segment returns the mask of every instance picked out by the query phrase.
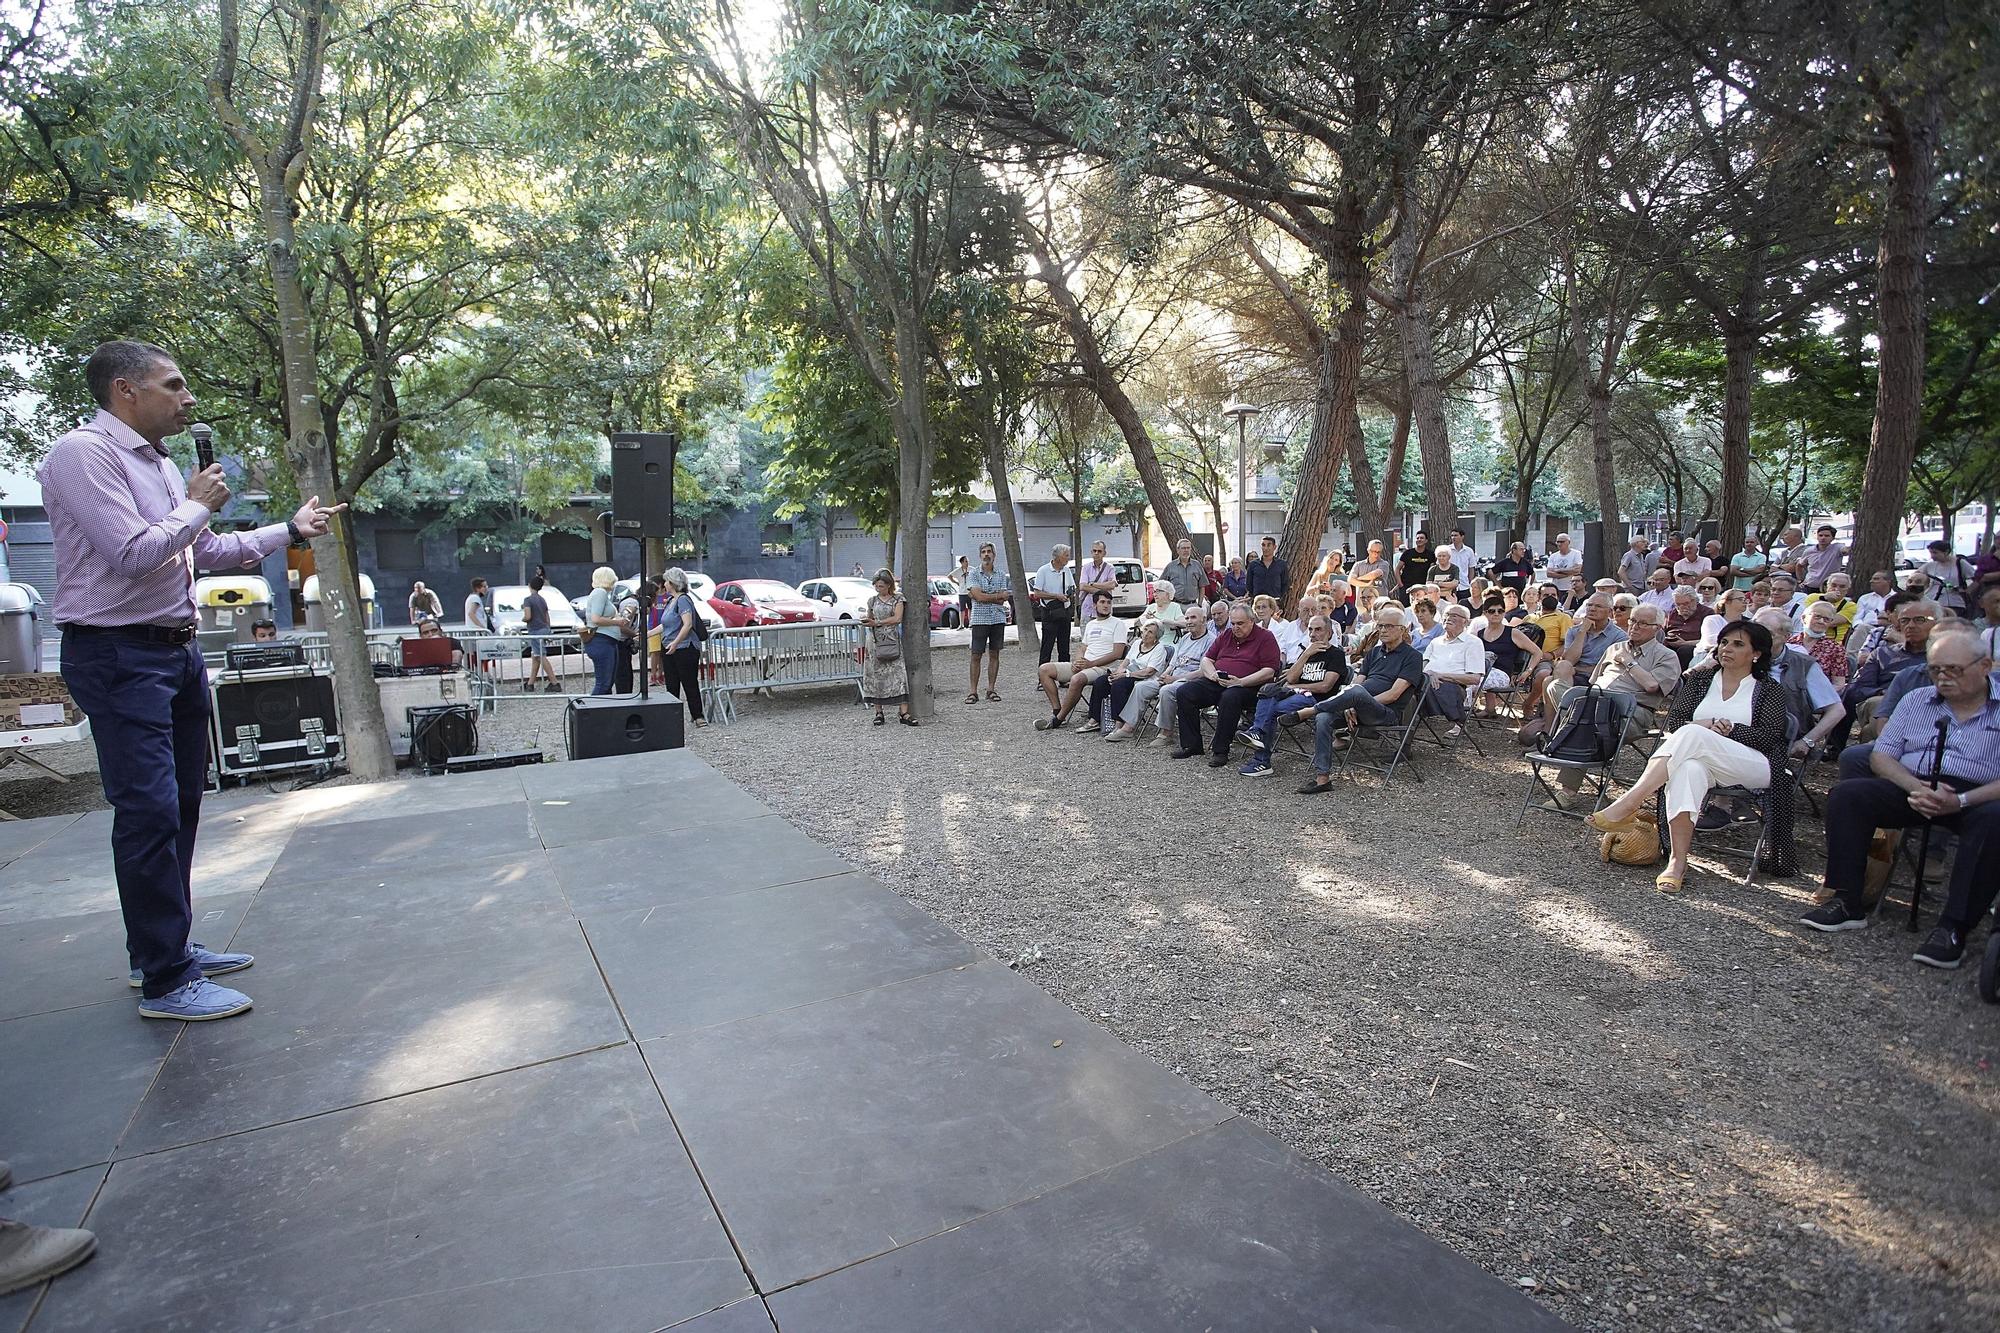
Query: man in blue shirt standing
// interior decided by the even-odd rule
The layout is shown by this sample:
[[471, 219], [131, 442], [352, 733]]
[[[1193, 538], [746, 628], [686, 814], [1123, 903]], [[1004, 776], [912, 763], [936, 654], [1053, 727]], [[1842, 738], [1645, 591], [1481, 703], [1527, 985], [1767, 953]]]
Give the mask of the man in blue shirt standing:
[[997, 690], [997, 678], [1007, 619], [1006, 605], [1012, 594], [1008, 575], [995, 569], [996, 548], [989, 542], [979, 546], [980, 569], [966, 573], [963, 585], [965, 595], [970, 601], [971, 646], [969, 691], [965, 703], [978, 703], [979, 670], [983, 654], [987, 663], [987, 701], [998, 702], [1002, 699]]

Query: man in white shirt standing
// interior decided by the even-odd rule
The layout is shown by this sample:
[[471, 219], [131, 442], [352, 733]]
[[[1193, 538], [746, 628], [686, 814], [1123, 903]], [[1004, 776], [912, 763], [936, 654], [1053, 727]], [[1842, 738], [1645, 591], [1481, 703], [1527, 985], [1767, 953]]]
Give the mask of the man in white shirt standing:
[[1556, 550], [1548, 554], [1545, 561], [1545, 576], [1556, 589], [1565, 606], [1573, 604], [1582, 563], [1581, 553], [1572, 550], [1570, 534], [1564, 533], [1556, 537]]
[[1456, 575], [1455, 590], [1462, 594], [1469, 593], [1477, 560], [1476, 553], [1466, 542], [1466, 535], [1462, 528], [1453, 528], [1448, 547], [1438, 553], [1440, 564], [1449, 564]]
[[1467, 691], [1481, 683], [1485, 675], [1485, 648], [1477, 637], [1466, 632], [1470, 622], [1470, 612], [1464, 605], [1452, 601], [1443, 609], [1444, 632], [1424, 648], [1424, 667], [1428, 683], [1429, 706], [1449, 720], [1448, 737], [1462, 734]]
[[1065, 543], [1052, 547], [1051, 559], [1032, 576], [1029, 584], [1030, 598], [1041, 629], [1040, 664], [1046, 665], [1054, 658], [1066, 664], [1071, 660], [1069, 640], [1076, 589], [1075, 570], [1069, 568], [1071, 550]]

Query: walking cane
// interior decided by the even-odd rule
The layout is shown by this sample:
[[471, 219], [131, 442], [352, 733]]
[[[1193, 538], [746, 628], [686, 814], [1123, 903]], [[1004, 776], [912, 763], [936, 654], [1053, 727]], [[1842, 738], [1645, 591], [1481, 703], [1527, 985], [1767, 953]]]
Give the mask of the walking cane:
[[[1925, 816], [1916, 859], [1914, 884], [1907, 930], [1913, 932], [1918, 929], [1920, 909], [1924, 892], [1928, 852], [1933, 824], [1931, 817]], [[1935, 792], [1938, 788], [1946, 746], [1949, 719], [1940, 719], [1937, 725], [1937, 743], [1934, 751], [1930, 787]]]

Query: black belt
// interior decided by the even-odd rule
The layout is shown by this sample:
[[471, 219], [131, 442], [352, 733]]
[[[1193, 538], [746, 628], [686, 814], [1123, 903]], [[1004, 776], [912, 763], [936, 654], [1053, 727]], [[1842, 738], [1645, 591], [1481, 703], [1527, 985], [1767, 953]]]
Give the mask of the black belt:
[[90, 635], [115, 635], [163, 645], [184, 645], [194, 641], [197, 625], [191, 622], [183, 625], [154, 625], [148, 624], [103, 626], [78, 623], [59, 624], [57, 628], [61, 634]]

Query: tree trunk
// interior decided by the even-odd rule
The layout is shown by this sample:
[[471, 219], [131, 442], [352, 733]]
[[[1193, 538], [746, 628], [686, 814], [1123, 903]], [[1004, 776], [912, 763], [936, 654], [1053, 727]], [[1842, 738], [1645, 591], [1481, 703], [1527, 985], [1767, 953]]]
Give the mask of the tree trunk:
[[1720, 473], [1721, 505], [1720, 534], [1725, 553], [1740, 551], [1749, 520], [1749, 496], [1751, 393], [1755, 371], [1756, 335], [1740, 324], [1730, 320], [1723, 327], [1725, 358], [1725, 384]]
[[1396, 409], [1392, 435], [1383, 475], [1380, 496], [1380, 512], [1384, 514], [1392, 511], [1399, 493], [1412, 421], [1412, 409], [1407, 397]]
[[1308, 571], [1315, 567], [1343, 452], [1353, 472], [1355, 500], [1363, 532], [1378, 533], [1383, 525], [1373, 479], [1363, 445], [1358, 414], [1358, 400], [1367, 326], [1366, 296], [1369, 280], [1368, 264], [1357, 238], [1346, 238], [1326, 268], [1337, 316], [1332, 338], [1321, 339], [1313, 423], [1300, 468], [1295, 499], [1286, 521], [1278, 552], [1291, 569]]
[[[394, 762], [369, 652], [365, 614], [353, 554], [352, 510], [335, 515], [332, 530], [312, 543], [324, 610], [347, 767], [365, 782], [393, 778]], [[280, 343], [292, 421], [307, 424], [286, 441], [285, 453], [302, 497], [333, 494], [332, 452], [311, 408], [317, 393], [317, 359], [307, 302], [299, 274], [288, 196], [260, 169], [268, 264], [280, 327]]]
[[[297, 7], [292, 96], [281, 143], [267, 145], [236, 104], [234, 88], [239, 59], [240, 21], [235, 0], [224, 0], [218, 9], [219, 39], [217, 62], [205, 85], [210, 104], [257, 178], [260, 215], [277, 318], [288, 427], [285, 455], [301, 498], [321, 497], [330, 504], [339, 491], [332, 443], [322, 423], [315, 336], [299, 267], [293, 209], [308, 157], [330, 19], [328, 0], [309, 0]], [[366, 782], [393, 777], [393, 759], [373, 672], [355, 562], [351, 511], [335, 514], [330, 532], [312, 542], [323, 602], [347, 767]]]
[[1858, 501], [1851, 559], [1855, 571], [1893, 568], [1895, 540], [1906, 511], [1910, 478], [1920, 438], [1926, 347], [1925, 306], [1927, 224], [1941, 105], [1936, 93], [1925, 93], [1907, 108], [1879, 98], [1888, 140], [1889, 191], [1878, 248], [1878, 397]]
[[1588, 386], [1592, 439], [1593, 472], [1601, 520], [1607, 523], [1619, 522], [1620, 511], [1612, 453], [1611, 412], [1612, 395], [1608, 382], [1598, 377]]
[[1142, 417], [1106, 363], [1094, 330], [1043, 239], [1017, 201], [1015, 214], [1030, 242], [1029, 248], [1037, 264], [1037, 277], [1048, 293], [1074, 349], [1087, 382], [1123, 436], [1150, 504], [1170, 547], [1190, 536]]
[[930, 429], [924, 369], [927, 363], [926, 336], [920, 312], [907, 301], [897, 301], [893, 314], [898, 393], [893, 409], [899, 452], [899, 520], [901, 547], [899, 585], [905, 598], [902, 658], [908, 678], [908, 706], [912, 715], [922, 721], [933, 717], [929, 613], [928, 548], [929, 509], [935, 451]]
[[1028, 595], [1028, 581], [1032, 572], [1025, 566], [1019, 529], [1007, 473], [1004, 444], [998, 421], [982, 424], [986, 445], [987, 463], [995, 494], [995, 504], [1001, 520], [1003, 553], [1010, 576], [1011, 596], [1019, 644], [1027, 653], [1039, 656], [1038, 628], [1032, 613], [1032, 604]]
[[[1416, 271], [1419, 238], [1414, 185], [1404, 185], [1402, 216], [1390, 254], [1397, 298], [1394, 311], [1410, 405], [1415, 423], [1423, 469], [1429, 534], [1434, 545], [1442, 543], [1457, 521], [1459, 509], [1451, 447], [1422, 282]], [[1382, 506], [1386, 512], [1393, 505], [1394, 491], [1390, 489]]]

